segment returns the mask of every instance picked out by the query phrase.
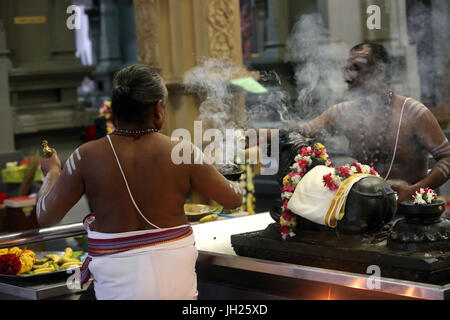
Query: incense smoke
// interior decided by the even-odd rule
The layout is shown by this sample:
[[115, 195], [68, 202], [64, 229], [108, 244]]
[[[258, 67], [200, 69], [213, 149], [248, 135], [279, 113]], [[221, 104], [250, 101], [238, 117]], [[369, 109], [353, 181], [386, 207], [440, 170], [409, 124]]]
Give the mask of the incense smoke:
[[328, 37], [328, 32], [323, 24], [322, 19], [319, 14], [302, 15], [299, 20], [294, 26], [290, 36], [287, 42], [288, 54], [288, 60], [294, 65], [295, 71], [295, 77], [298, 93], [295, 104], [296, 110], [295, 119], [310, 119], [320, 114], [329, 107], [337, 103], [342, 101], [346, 89], [346, 85], [343, 79], [343, 67], [348, 54], [348, 49], [344, 45], [331, 42]]

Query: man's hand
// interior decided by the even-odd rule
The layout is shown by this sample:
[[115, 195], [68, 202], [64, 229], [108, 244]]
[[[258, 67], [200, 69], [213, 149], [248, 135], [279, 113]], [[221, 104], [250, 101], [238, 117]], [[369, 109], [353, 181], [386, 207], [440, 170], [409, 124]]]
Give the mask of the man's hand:
[[[260, 135], [260, 130], [263, 128], [249, 127], [248, 127], [243, 129], [245, 136], [245, 148], [247, 149], [252, 147], [257, 146], [261, 143], [265, 143], [269, 144], [271, 141], [271, 130], [269, 129], [263, 129], [267, 131], [267, 135]], [[254, 143], [254, 141], [250, 141], [250, 136], [249, 132], [256, 132], [256, 145]]]
[[392, 189], [397, 192], [398, 196], [398, 201], [396, 202], [400, 203], [405, 201], [412, 200], [412, 197], [415, 192], [417, 189], [414, 185], [410, 186], [398, 185], [391, 185]]
[[60, 172], [61, 170], [61, 162], [57, 154], [56, 150], [52, 148], [53, 153], [51, 157], [47, 158], [42, 158], [41, 163], [41, 169], [45, 177], [50, 171], [56, 171]]

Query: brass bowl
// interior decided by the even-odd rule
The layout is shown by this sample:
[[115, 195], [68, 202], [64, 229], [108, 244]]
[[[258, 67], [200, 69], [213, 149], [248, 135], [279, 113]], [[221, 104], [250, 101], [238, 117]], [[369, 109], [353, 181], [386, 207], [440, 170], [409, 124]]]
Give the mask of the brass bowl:
[[218, 169], [219, 173], [221, 173], [227, 180], [234, 181], [239, 181], [239, 180], [241, 176], [244, 172], [244, 170], [240, 169], [238, 165], [234, 164], [228, 164], [230, 165], [226, 165]]
[[184, 204], [184, 210], [188, 220], [189, 221], [191, 222], [198, 221], [202, 218], [214, 212], [217, 208], [218, 207], [200, 204]]

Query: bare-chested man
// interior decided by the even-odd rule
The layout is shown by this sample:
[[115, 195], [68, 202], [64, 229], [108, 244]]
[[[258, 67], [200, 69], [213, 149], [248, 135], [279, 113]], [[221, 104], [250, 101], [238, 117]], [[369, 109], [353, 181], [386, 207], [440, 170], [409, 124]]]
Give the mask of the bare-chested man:
[[[393, 93], [390, 87], [390, 58], [386, 50], [382, 45], [373, 43], [363, 43], [352, 48], [345, 68], [345, 77], [350, 93], [354, 97], [349, 101], [335, 105], [316, 118], [300, 126], [300, 132], [307, 137], [323, 137], [328, 134], [343, 135], [349, 140], [349, 148], [353, 157], [362, 163], [374, 166], [381, 176], [385, 177], [390, 181], [392, 186], [398, 193], [399, 201], [409, 200], [416, 190], [420, 187], [438, 188], [450, 178], [450, 144], [430, 110], [417, 100]], [[433, 156], [437, 163], [432, 170], [428, 173], [429, 155]]]
[[227, 208], [236, 208], [242, 204], [242, 192], [238, 185], [227, 180], [210, 164], [174, 164], [171, 157], [173, 148], [179, 143], [191, 143], [174, 141], [159, 132], [164, 122], [167, 90], [161, 77], [151, 68], [145, 65], [134, 65], [119, 71], [115, 77], [112, 100], [112, 110], [117, 126], [116, 131], [104, 138], [84, 144], [71, 155], [63, 169], [55, 151], [51, 158], [42, 160], [41, 166], [46, 178], [38, 195], [37, 210], [38, 223], [42, 226], [52, 226], [59, 222], [73, 205], [85, 194], [95, 215], [90, 215], [84, 220], [88, 233], [90, 270], [93, 274], [97, 299], [196, 299], [195, 263], [197, 256], [192, 231], [184, 211], [184, 203], [191, 189], [195, 189]]

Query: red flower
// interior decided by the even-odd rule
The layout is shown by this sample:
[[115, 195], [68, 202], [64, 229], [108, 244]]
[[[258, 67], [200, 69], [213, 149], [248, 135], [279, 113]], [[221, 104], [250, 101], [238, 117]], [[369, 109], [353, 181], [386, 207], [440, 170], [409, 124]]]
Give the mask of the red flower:
[[292, 220], [293, 216], [292, 214], [288, 213], [287, 214], [286, 212], [282, 214], [282, 218], [287, 222], [290, 222]]
[[301, 160], [297, 161], [297, 162], [302, 169], [302, 170], [306, 170], [306, 169], [308, 165], [306, 161], [304, 160]]
[[329, 188], [331, 191], [339, 189], [339, 187], [332, 179], [332, 174], [330, 173], [328, 174], [323, 176], [323, 181], [325, 186]]
[[370, 169], [370, 174], [374, 175], [378, 175], [378, 173], [372, 166]]
[[355, 162], [353, 162], [351, 166], [356, 167], [358, 169], [357, 172], [358, 173], [362, 173], [362, 169], [359, 163]]
[[283, 208], [285, 211], [289, 209], [287, 207], [289, 200], [287, 199], [285, 200], [284, 200], [283, 204]]
[[302, 147], [300, 151], [299, 152], [300, 155], [305, 156], [309, 156], [310, 154], [310, 153], [306, 147]]
[[293, 193], [295, 190], [296, 189], [292, 186], [285, 186], [281, 188], [281, 193], [288, 192], [289, 192]]
[[287, 226], [280, 226], [279, 230], [281, 234], [289, 234], [290, 232], [289, 227]]
[[347, 178], [351, 176], [351, 172], [350, 167], [340, 167], [336, 168], [337, 172], [340, 177]]
[[0, 274], [12, 275], [16, 275], [20, 270], [22, 266], [22, 264], [19, 258], [14, 254], [5, 254], [0, 256]]

